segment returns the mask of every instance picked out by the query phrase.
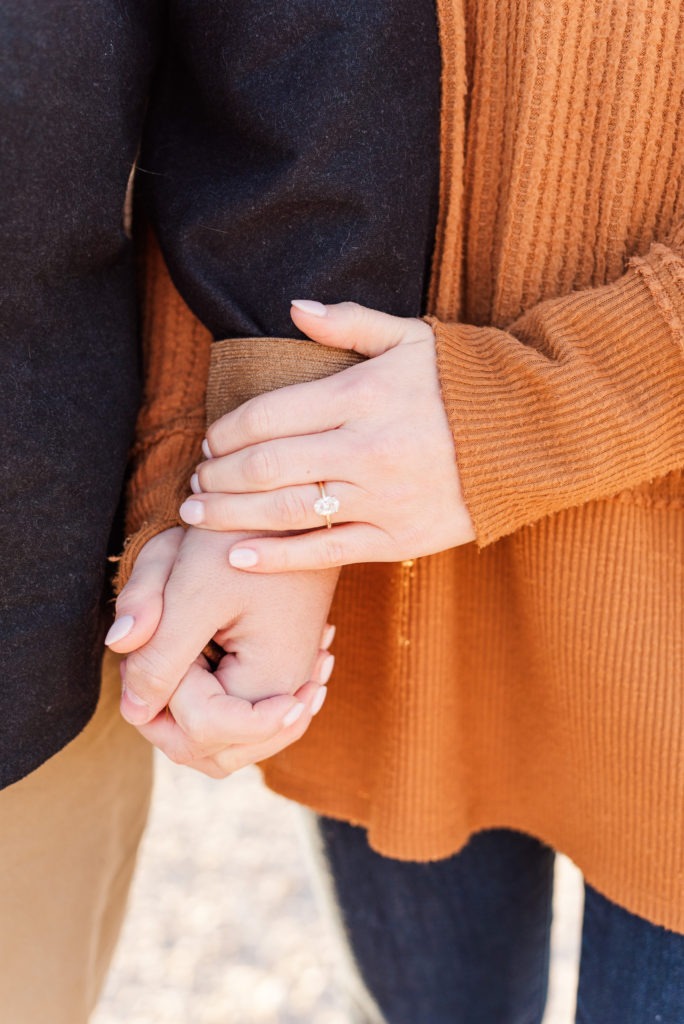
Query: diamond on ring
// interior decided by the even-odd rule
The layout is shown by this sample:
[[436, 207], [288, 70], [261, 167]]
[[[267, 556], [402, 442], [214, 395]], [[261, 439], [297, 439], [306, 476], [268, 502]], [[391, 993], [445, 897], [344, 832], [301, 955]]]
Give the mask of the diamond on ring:
[[314, 502], [313, 509], [316, 514], [326, 519], [328, 528], [332, 528], [331, 516], [337, 513], [340, 508], [340, 500], [334, 496], [327, 494], [323, 484], [318, 484], [321, 496]]
[[335, 514], [339, 511], [340, 505], [339, 499], [333, 496], [327, 495], [316, 500], [314, 504], [314, 511], [319, 515], [323, 517], [331, 516]]

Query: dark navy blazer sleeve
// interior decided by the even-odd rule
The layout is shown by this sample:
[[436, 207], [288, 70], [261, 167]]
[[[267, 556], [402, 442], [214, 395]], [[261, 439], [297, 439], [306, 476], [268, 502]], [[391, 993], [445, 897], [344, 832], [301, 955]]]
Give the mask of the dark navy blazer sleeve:
[[139, 403], [139, 362], [134, 251], [124, 229], [123, 211], [128, 179], [138, 150], [150, 81], [157, 57], [159, 0], [2, 0], [0, 7], [0, 507], [0, 637], [2, 641], [2, 680], [0, 684], [0, 788], [16, 782], [67, 744], [88, 722], [98, 702], [101, 642], [109, 612], [104, 609], [107, 550], [120, 549], [120, 539], [110, 541]]
[[169, 8], [167, 47], [150, 102], [137, 182], [178, 290], [216, 338], [250, 336], [297, 336], [288, 313], [291, 298], [308, 297], [328, 302], [350, 299], [402, 316], [420, 313], [433, 241], [438, 192], [440, 59], [434, 0], [339, 0], [327, 3], [316, 0], [178, 0]]

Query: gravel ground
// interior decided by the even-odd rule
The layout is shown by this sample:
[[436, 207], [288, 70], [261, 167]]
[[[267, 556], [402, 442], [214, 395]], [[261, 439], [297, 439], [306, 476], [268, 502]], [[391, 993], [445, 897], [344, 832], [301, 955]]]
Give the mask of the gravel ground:
[[[196, 773], [174, 766], [160, 756], [152, 815], [143, 846], [126, 925], [108, 984], [91, 1024], [370, 1024], [371, 1017], [352, 1009], [346, 995], [344, 956], [320, 895], [313, 890], [300, 812], [264, 788], [257, 769], [247, 769], [220, 785]], [[577, 870], [562, 857], [557, 870], [551, 993], [544, 1024], [570, 1024], [573, 1018], [581, 887]]]

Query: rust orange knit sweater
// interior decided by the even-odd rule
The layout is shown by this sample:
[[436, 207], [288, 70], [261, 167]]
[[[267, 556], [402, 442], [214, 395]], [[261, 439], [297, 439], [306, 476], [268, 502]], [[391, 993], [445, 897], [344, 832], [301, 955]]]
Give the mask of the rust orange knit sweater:
[[[335, 602], [338, 666], [326, 710], [303, 739], [264, 767], [270, 786], [317, 809], [367, 826], [372, 846], [392, 856], [430, 860], [456, 851], [478, 829], [504, 825], [531, 833], [571, 856], [594, 887], [635, 913], [684, 933], [684, 98], [684, 4], [679, 0], [568, 0], [562, 5], [526, 0], [439, 0], [443, 60], [442, 191], [431, 295], [443, 395], [478, 543], [405, 564], [345, 568]], [[175, 497], [184, 490], [199, 438], [182, 412], [203, 402], [208, 341], [171, 286], [157, 254], [151, 251], [148, 332], [153, 366], [131, 499], [131, 529], [141, 529], [126, 550], [123, 577], [144, 538], [175, 519]], [[210, 390], [212, 417], [226, 407], [226, 363], [242, 397], [288, 382], [286, 348], [247, 341], [215, 345]], [[319, 373], [320, 349], [298, 342], [298, 362]]]

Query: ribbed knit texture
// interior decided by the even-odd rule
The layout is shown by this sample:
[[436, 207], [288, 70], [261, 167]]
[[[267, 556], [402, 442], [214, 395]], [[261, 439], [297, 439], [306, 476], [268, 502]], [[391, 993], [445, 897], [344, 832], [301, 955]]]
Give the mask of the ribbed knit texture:
[[131, 455], [131, 475], [127, 492], [126, 519], [127, 542], [119, 563], [115, 586], [117, 593], [128, 580], [138, 554], [147, 541], [163, 530], [183, 524], [178, 514], [179, 506], [190, 493], [189, 480], [202, 456], [201, 445], [205, 427], [205, 400], [212, 336], [193, 315], [171, 282], [161, 253], [152, 233], [148, 232], [141, 281], [143, 314], [142, 335], [144, 366], [144, 395], [136, 426], [136, 439]]
[[283, 752], [265, 771], [271, 786], [322, 811], [367, 825], [372, 846], [394, 856], [422, 859], [451, 854], [477, 829], [503, 825], [533, 833], [574, 858], [592, 885], [631, 911], [684, 932], [684, 476], [684, 265], [681, 258], [684, 214], [684, 8], [680, 3], [516, 2], [440, 0], [443, 71], [442, 203], [431, 293], [443, 394], [478, 544], [400, 566], [355, 566], [344, 570], [332, 615], [338, 627], [337, 666], [326, 709], [301, 743]]
[[212, 346], [206, 401], [206, 417], [209, 424], [265, 391], [329, 376], [361, 361], [365, 358], [354, 352], [319, 346], [310, 341], [281, 338], [240, 338], [217, 341]]
[[[396, 858], [431, 859], [456, 851], [479, 829], [504, 825], [534, 834], [573, 857], [595, 888], [635, 913], [684, 933], [684, 187], [684, 5], [670, 0], [570, 0], [562, 5], [490, 0], [439, 0], [443, 62], [442, 202], [430, 293], [442, 386], [465, 492], [479, 543], [403, 564], [352, 566], [343, 571], [333, 612], [338, 628], [337, 667], [326, 708], [302, 740], [265, 765], [270, 786], [317, 809], [367, 826], [372, 846]], [[272, 361], [264, 359], [256, 383], [259, 391], [271, 387]]]

